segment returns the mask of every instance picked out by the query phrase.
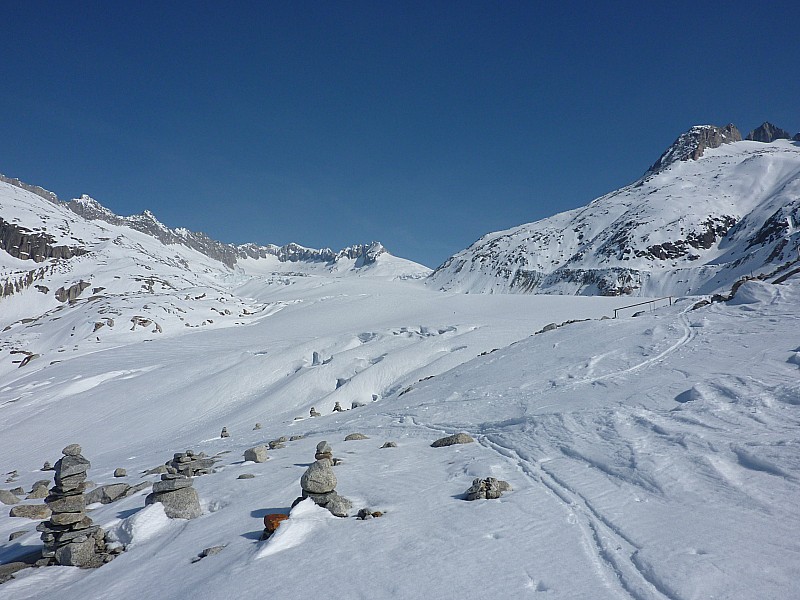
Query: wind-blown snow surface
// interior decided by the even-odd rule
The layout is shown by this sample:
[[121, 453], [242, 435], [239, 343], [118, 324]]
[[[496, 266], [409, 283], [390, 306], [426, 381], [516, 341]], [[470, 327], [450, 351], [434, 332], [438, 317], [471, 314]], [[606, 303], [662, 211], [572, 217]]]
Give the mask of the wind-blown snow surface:
[[429, 283], [440, 289], [470, 292], [528, 292], [561, 294], [662, 296], [672, 294], [707, 294], [726, 289], [742, 276], [772, 271], [778, 264], [799, 258], [800, 232], [796, 225], [800, 217], [800, 143], [780, 140], [769, 144], [744, 140], [708, 150], [698, 160], [676, 161], [657, 173], [649, 173], [634, 183], [599, 198], [584, 207], [504, 231], [490, 233], [452, 257], [434, 272]]
[[[797, 566], [800, 562], [800, 479], [799, 286], [790, 280], [783, 284], [746, 283], [731, 302], [689, 311], [691, 300], [635, 318], [581, 322], [532, 336], [545, 323], [606, 314], [620, 299], [448, 294], [432, 291], [416, 282], [357, 278], [297, 277], [290, 285], [255, 275], [230, 292], [253, 303], [280, 307], [236, 327], [191, 330], [103, 347], [95, 353], [65, 353], [62, 362], [36, 361], [0, 375], [0, 454], [3, 474], [17, 468], [24, 487], [48, 475], [36, 470], [69, 442], [79, 442], [93, 465], [88, 475], [98, 484], [111, 483], [115, 467], [126, 467], [130, 483], [141, 481], [141, 472], [188, 448], [221, 456], [219, 472], [194, 479], [205, 513], [194, 521], [169, 520], [155, 507], [144, 508], [144, 493], [90, 511], [92, 518], [129, 546], [119, 558], [97, 570], [56, 567], [24, 570], [0, 588], [3, 598], [219, 598], [223, 597], [458, 598], [486, 592], [505, 598], [797, 598]], [[374, 520], [338, 519], [304, 502], [269, 542], [258, 541], [265, 513], [288, 512], [316, 444], [325, 438], [344, 462], [337, 468], [337, 492], [386, 515]], [[10, 517], [0, 514], [0, 540], [22, 527], [29, 533], [0, 547], [0, 561], [10, 560], [39, 546], [34, 522]], [[461, 496], [474, 477], [507, 479], [514, 489], [498, 500], [467, 502]], [[285, 434], [307, 436], [271, 453], [266, 464], [243, 463], [243, 450]], [[476, 444], [433, 449], [431, 441], [459, 430], [473, 434]], [[367, 406], [331, 414], [335, 402], [365, 401]], [[205, 547], [225, 545], [221, 553], [191, 562]], [[367, 433], [369, 440], [343, 442], [346, 433]], [[312, 405], [324, 416], [304, 419]], [[385, 440], [396, 440], [398, 448], [380, 449]], [[218, 438], [223, 425], [232, 437]]]

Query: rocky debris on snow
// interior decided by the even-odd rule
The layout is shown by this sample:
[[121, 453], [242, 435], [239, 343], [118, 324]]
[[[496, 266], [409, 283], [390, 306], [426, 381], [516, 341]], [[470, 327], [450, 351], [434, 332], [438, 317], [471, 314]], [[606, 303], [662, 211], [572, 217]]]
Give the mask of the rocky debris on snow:
[[258, 423], [255, 423], [253, 430], [259, 430], [262, 428], [262, 424], [260, 422], [256, 422]]
[[118, 468], [114, 470], [113, 476], [116, 478], [126, 477], [127, 473], [126, 469], [122, 468]]
[[26, 496], [26, 499], [42, 499], [46, 497], [49, 493], [48, 489], [49, 487], [49, 480], [39, 480], [32, 485], [31, 490]]
[[304, 439], [305, 436], [301, 435], [294, 435], [289, 438], [290, 443], [292, 441], [296, 441], [302, 439]]
[[472, 437], [465, 433], [461, 432], [453, 435], [438, 439], [430, 445], [435, 448], [444, 447], [459, 444], [464, 444], [471, 443], [475, 441]]
[[310, 416], [313, 417], [318, 417], [322, 415], [313, 407], [311, 407], [310, 412]]
[[48, 471], [53, 470], [53, 467], [49, 461], [45, 461], [41, 469], [39, 470], [44, 471]]
[[281, 523], [289, 518], [289, 515], [278, 513], [264, 515], [263, 521], [265, 527], [260, 540], [265, 540], [275, 533]]
[[172, 460], [166, 462], [166, 468], [167, 474], [179, 474], [188, 477], [198, 476], [208, 474], [214, 472], [214, 464], [219, 460], [216, 458], [208, 457], [203, 453], [196, 454], [191, 450], [187, 450], [182, 453], [175, 453]]
[[269, 442], [268, 441], [269, 449], [273, 450], [285, 448], [285, 444], [287, 441], [287, 439], [284, 435], [278, 438]]
[[222, 551], [225, 547], [225, 545], [219, 545], [206, 548], [190, 561], [193, 563], [197, 562], [201, 560], [206, 557], [215, 555]]
[[381, 449], [388, 448], [396, 448], [397, 446], [396, 442], [390, 441], [386, 441], [381, 447]]
[[493, 499], [500, 498], [503, 492], [511, 491], [512, 489], [508, 482], [491, 477], [483, 479], [477, 478], [473, 480], [471, 487], [465, 491], [465, 499], [471, 501], [481, 499]]
[[9, 535], [8, 540], [8, 541], [12, 541], [15, 539], [24, 535], [29, 531], [26, 530], [16, 530]]
[[160, 501], [164, 506], [164, 512], [169, 518], [192, 519], [200, 516], [202, 512], [197, 491], [192, 487], [193, 483], [192, 478], [176, 474], [163, 474], [160, 480], [153, 485], [153, 492], [146, 497], [145, 504], [149, 505]]
[[359, 401], [353, 401], [351, 404], [351, 409], [354, 409], [366, 406], [367, 405], [363, 402]]
[[50, 564], [88, 568], [98, 567], [112, 559], [116, 554], [106, 550], [104, 531], [98, 526], [94, 525], [91, 518], [85, 514], [86, 500], [84, 493], [87, 474], [90, 463], [81, 453], [81, 446], [72, 444], [62, 450], [63, 457], [55, 464], [55, 484], [50, 490], [50, 494], [45, 500], [46, 505], [52, 512], [50, 519], [41, 523], [37, 527], [45, 546], [42, 552], [43, 564]]
[[18, 474], [17, 470], [13, 470], [7, 473], [8, 476], [5, 482], [8, 483], [14, 482], [17, 478]]
[[227, 429], [227, 427], [223, 427], [221, 431], [220, 436], [221, 438], [225, 438], [229, 437], [229, 433]]
[[247, 473], [243, 473], [238, 476], [237, 479], [250, 479], [255, 478], [255, 475], [253, 474]]
[[259, 463], [265, 462], [268, 458], [266, 445], [261, 445], [245, 450], [244, 455], [244, 460]]
[[19, 504], [12, 507], [9, 513], [9, 517], [14, 517], [27, 518], [33, 520], [41, 520], [50, 517], [52, 513], [48, 506], [41, 504]]
[[333, 412], [344, 412], [344, 410], [341, 406], [339, 401], [336, 401], [333, 410]]
[[361, 433], [352, 433], [347, 435], [344, 440], [345, 441], [352, 441], [369, 439], [369, 437]]
[[335, 516], [346, 517], [352, 507], [352, 502], [348, 499], [339, 495], [335, 490], [337, 479], [333, 469], [333, 460], [329, 457], [332, 453], [332, 449], [328, 443], [324, 441], [318, 444], [316, 456], [323, 456], [317, 459], [308, 468], [301, 477], [302, 496], [296, 499], [294, 505], [306, 498], [310, 498], [318, 505], [327, 509]]
[[383, 513], [380, 511], [374, 511], [370, 508], [363, 508], [358, 511], [357, 516], [358, 520], [366, 520], [374, 518], [378, 518], [383, 516]]
[[14, 494], [11, 491], [0, 489], [0, 502], [6, 505], [11, 505], [19, 503], [20, 499]]

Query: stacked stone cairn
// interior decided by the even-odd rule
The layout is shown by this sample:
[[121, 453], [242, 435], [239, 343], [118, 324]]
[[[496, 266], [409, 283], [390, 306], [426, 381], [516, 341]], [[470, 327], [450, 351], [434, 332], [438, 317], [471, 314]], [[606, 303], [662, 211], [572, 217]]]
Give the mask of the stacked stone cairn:
[[55, 463], [55, 484], [44, 501], [52, 512], [50, 519], [39, 524], [36, 529], [42, 533], [41, 538], [44, 543], [41, 566], [52, 564], [87, 568], [98, 567], [114, 558], [121, 548], [106, 549], [103, 530], [92, 521], [85, 513], [86, 504], [84, 494], [87, 472], [91, 463], [81, 455], [82, 448], [76, 444], [71, 444], [62, 450], [63, 457]]
[[213, 473], [214, 471], [214, 464], [219, 460], [216, 458], [208, 457], [202, 452], [196, 454], [191, 450], [187, 450], [182, 453], [175, 453], [172, 460], [166, 463], [168, 474], [179, 474], [188, 477], [198, 476]]
[[179, 474], [166, 473], [161, 475], [161, 480], [153, 484], [153, 492], [146, 497], [145, 504], [149, 505], [158, 502], [163, 504], [165, 514], [170, 518], [192, 519], [200, 516], [202, 512], [197, 491], [192, 487], [193, 483], [192, 478]]
[[296, 499], [294, 505], [307, 498], [311, 498], [316, 504], [327, 509], [334, 515], [340, 517], [347, 517], [349, 511], [352, 507], [352, 502], [335, 491], [337, 479], [333, 469], [333, 462], [332, 449], [326, 440], [317, 445], [315, 456], [315, 462], [310, 465], [301, 478], [302, 496]]

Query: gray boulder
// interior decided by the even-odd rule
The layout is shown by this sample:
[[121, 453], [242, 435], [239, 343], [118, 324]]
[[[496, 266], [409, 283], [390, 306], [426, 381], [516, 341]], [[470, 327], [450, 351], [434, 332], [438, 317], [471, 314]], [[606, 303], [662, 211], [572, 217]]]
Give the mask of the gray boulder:
[[66, 566], [89, 567], [95, 567], [102, 563], [102, 559], [99, 559], [95, 553], [95, 546], [96, 542], [93, 536], [84, 541], [71, 543], [62, 546], [55, 550], [55, 560], [57, 564]]
[[331, 512], [334, 516], [341, 517], [347, 517], [353, 506], [352, 502], [348, 499], [334, 492], [324, 507]]
[[[56, 463], [55, 468], [59, 478], [63, 479], [76, 475], [86, 473], [91, 465], [90, 461], [79, 455], [66, 455]], [[69, 445], [65, 450], [70, 449]]]
[[87, 504], [92, 504], [98, 502], [104, 504], [108, 504], [127, 496], [131, 488], [128, 484], [121, 483], [99, 486], [84, 495]]
[[244, 460], [259, 463], [265, 462], [268, 458], [267, 449], [264, 445], [260, 445], [255, 447], [245, 450], [244, 455]]
[[148, 505], [160, 502], [164, 505], [165, 514], [171, 518], [192, 519], [201, 516], [202, 512], [198, 495], [195, 489], [191, 487], [186, 487], [177, 490], [159, 493], [152, 493], [147, 496], [145, 503]]
[[156, 493], [169, 492], [190, 487], [194, 484], [191, 478], [166, 474], [167, 475], [162, 475], [161, 480], [153, 484], [153, 492]]
[[320, 459], [311, 464], [301, 477], [301, 488], [305, 491], [317, 494], [322, 494], [332, 492], [335, 488], [337, 483], [337, 479], [332, 467], [331, 461], [327, 459]]
[[126, 477], [127, 475], [126, 469], [122, 468], [118, 468], [114, 470], [113, 476], [116, 478]]
[[46, 519], [51, 516], [52, 512], [45, 504], [21, 504], [12, 507], [8, 516], [26, 518], [36, 520]]
[[345, 441], [364, 440], [369, 438], [365, 435], [361, 433], [351, 433], [345, 437]]
[[493, 499], [500, 498], [503, 492], [510, 491], [512, 489], [508, 482], [491, 477], [484, 479], [477, 478], [473, 480], [472, 486], [465, 492], [465, 499], [471, 501], [481, 499]]
[[393, 441], [387, 441], [381, 446], [382, 450], [384, 448], [395, 448], [397, 447], [397, 443]]
[[438, 439], [430, 445], [435, 448], [449, 446], [459, 444], [464, 444], [471, 443], [475, 441], [472, 437], [464, 432]]
[[82, 447], [78, 444], [70, 444], [61, 451], [64, 456], [79, 456], [82, 452]]
[[0, 502], [6, 505], [11, 505], [19, 503], [20, 499], [16, 495], [11, 492], [7, 490], [0, 489]]

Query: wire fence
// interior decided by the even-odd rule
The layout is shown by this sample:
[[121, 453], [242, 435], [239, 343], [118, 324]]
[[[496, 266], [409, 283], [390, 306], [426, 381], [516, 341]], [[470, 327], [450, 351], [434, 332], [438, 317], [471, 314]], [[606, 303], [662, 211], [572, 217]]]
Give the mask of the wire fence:
[[[658, 303], [664, 301], [668, 301], [668, 304], [670, 307], [672, 304], [672, 296], [666, 296], [668, 297], [657, 298], [634, 304], [621, 307], [614, 309], [614, 319], [618, 318], [618, 312], [623, 311], [627, 309], [633, 308], [641, 306], [647, 306], [650, 311], [654, 310], [658, 307]], [[666, 306], [667, 304], [663, 304]]]

